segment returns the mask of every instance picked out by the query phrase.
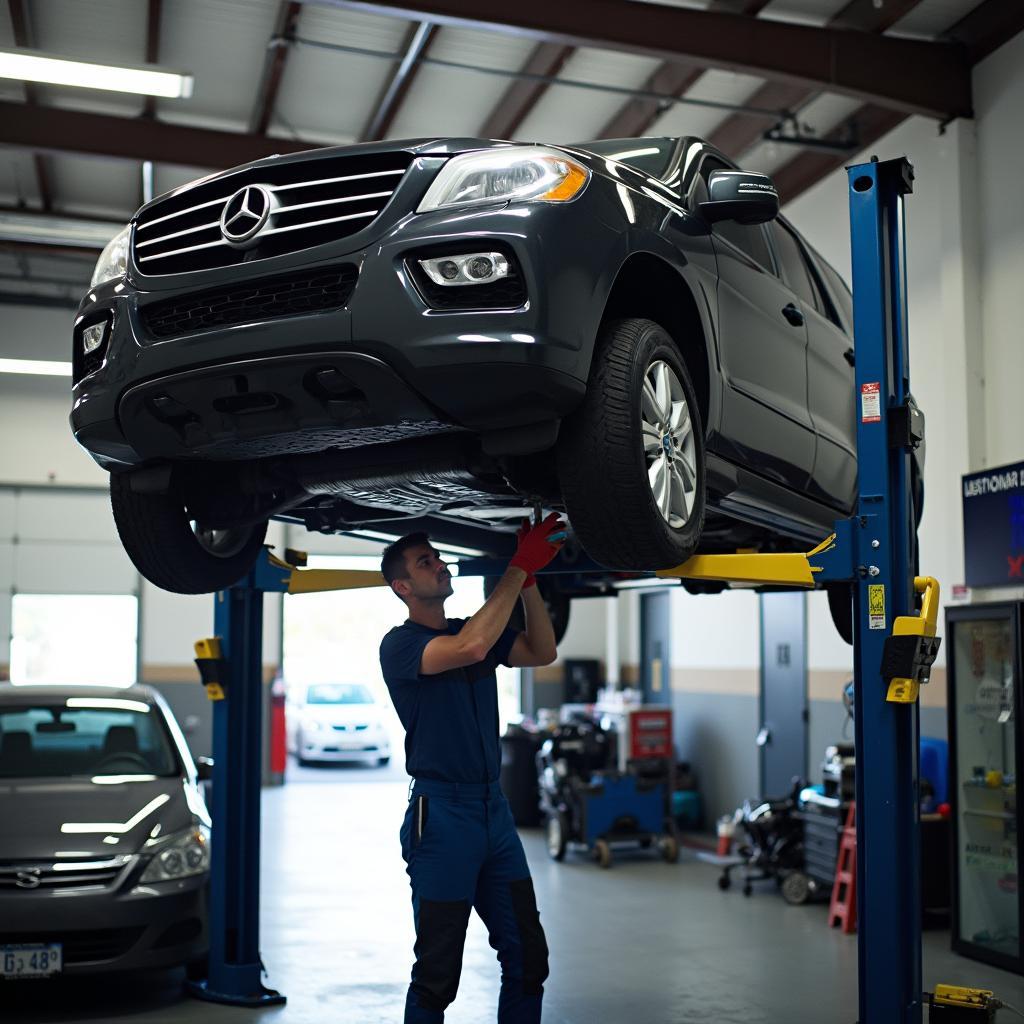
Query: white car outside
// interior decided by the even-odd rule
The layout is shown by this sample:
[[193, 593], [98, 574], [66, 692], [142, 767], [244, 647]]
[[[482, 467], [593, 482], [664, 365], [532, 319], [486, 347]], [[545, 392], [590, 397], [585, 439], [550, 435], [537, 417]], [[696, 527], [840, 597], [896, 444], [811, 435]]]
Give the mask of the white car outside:
[[302, 687], [288, 705], [287, 712], [289, 748], [295, 755], [300, 765], [321, 761], [355, 761], [387, 764], [391, 754], [390, 736], [385, 726], [381, 710], [369, 688], [359, 683], [318, 683]]

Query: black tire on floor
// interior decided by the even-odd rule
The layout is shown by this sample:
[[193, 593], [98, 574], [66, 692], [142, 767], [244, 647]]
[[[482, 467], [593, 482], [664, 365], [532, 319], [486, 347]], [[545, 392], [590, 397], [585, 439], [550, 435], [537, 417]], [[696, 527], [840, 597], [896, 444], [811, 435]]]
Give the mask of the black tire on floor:
[[208, 593], [226, 588], [240, 580], [251, 568], [262, 548], [267, 528], [266, 522], [253, 526], [218, 532], [210, 543], [203, 544], [193, 529], [186, 508], [171, 495], [134, 492], [131, 488], [128, 474], [110, 474], [111, 503], [115, 522], [124, 548], [138, 570], [147, 580], [167, 591], [186, 594]]
[[554, 861], [563, 861], [566, 853], [568, 834], [568, 823], [563, 813], [557, 812], [548, 816], [546, 827], [546, 843], [549, 855]]
[[[625, 570], [650, 570], [672, 567], [686, 560], [695, 550], [703, 527], [705, 508], [705, 464], [703, 426], [693, 384], [677, 345], [663, 328], [651, 320], [633, 318], [604, 322], [598, 337], [587, 392], [582, 405], [562, 424], [558, 448], [558, 472], [566, 509], [576, 535], [590, 558], [609, 568]], [[658, 361], [667, 365], [681, 384], [691, 423], [694, 442], [695, 497], [687, 519], [679, 526], [672, 526], [659, 510], [652, 488], [643, 441], [641, 405], [645, 375]], [[679, 450], [670, 446], [666, 452]]]

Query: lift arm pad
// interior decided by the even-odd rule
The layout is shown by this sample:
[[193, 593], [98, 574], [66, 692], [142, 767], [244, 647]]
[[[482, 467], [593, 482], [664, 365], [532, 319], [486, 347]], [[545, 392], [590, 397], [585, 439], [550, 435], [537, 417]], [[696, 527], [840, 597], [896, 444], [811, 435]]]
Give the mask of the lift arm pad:
[[914, 581], [915, 591], [924, 595], [920, 615], [896, 617], [893, 626], [893, 633], [886, 640], [883, 651], [881, 675], [889, 685], [887, 700], [898, 703], [913, 703], [917, 698], [920, 685], [929, 681], [931, 668], [936, 658], [941, 640], [936, 636], [939, 599], [939, 584], [933, 577], [916, 577]]
[[196, 655], [195, 662], [200, 674], [201, 680], [210, 700], [216, 701], [225, 699], [229, 678], [229, 664], [222, 656], [219, 638], [214, 637], [197, 641], [194, 646]]

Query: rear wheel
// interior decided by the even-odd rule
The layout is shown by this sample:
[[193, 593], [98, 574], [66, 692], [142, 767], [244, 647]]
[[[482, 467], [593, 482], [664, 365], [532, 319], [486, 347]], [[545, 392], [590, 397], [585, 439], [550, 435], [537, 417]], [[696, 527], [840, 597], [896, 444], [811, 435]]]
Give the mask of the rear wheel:
[[170, 494], [133, 492], [128, 474], [110, 474], [111, 503], [115, 522], [124, 548], [140, 573], [149, 581], [167, 591], [186, 594], [208, 593], [226, 588], [240, 580], [251, 568], [260, 552], [266, 535], [267, 523], [228, 529], [216, 529], [191, 520], [185, 506]]
[[702, 425], [694, 388], [675, 342], [661, 326], [645, 318], [608, 321], [601, 327], [585, 402], [563, 423], [558, 450], [558, 470], [563, 497], [574, 531], [589, 556], [605, 567], [626, 570], [651, 570], [677, 566], [695, 551], [703, 526], [705, 507], [705, 461]]

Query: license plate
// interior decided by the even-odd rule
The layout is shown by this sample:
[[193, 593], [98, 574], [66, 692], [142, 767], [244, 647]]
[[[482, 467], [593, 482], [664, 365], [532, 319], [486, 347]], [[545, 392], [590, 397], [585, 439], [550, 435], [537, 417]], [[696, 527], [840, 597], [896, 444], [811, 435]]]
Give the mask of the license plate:
[[7, 978], [47, 977], [62, 971], [62, 944], [57, 944], [22, 944], [0, 945], [0, 976]]

